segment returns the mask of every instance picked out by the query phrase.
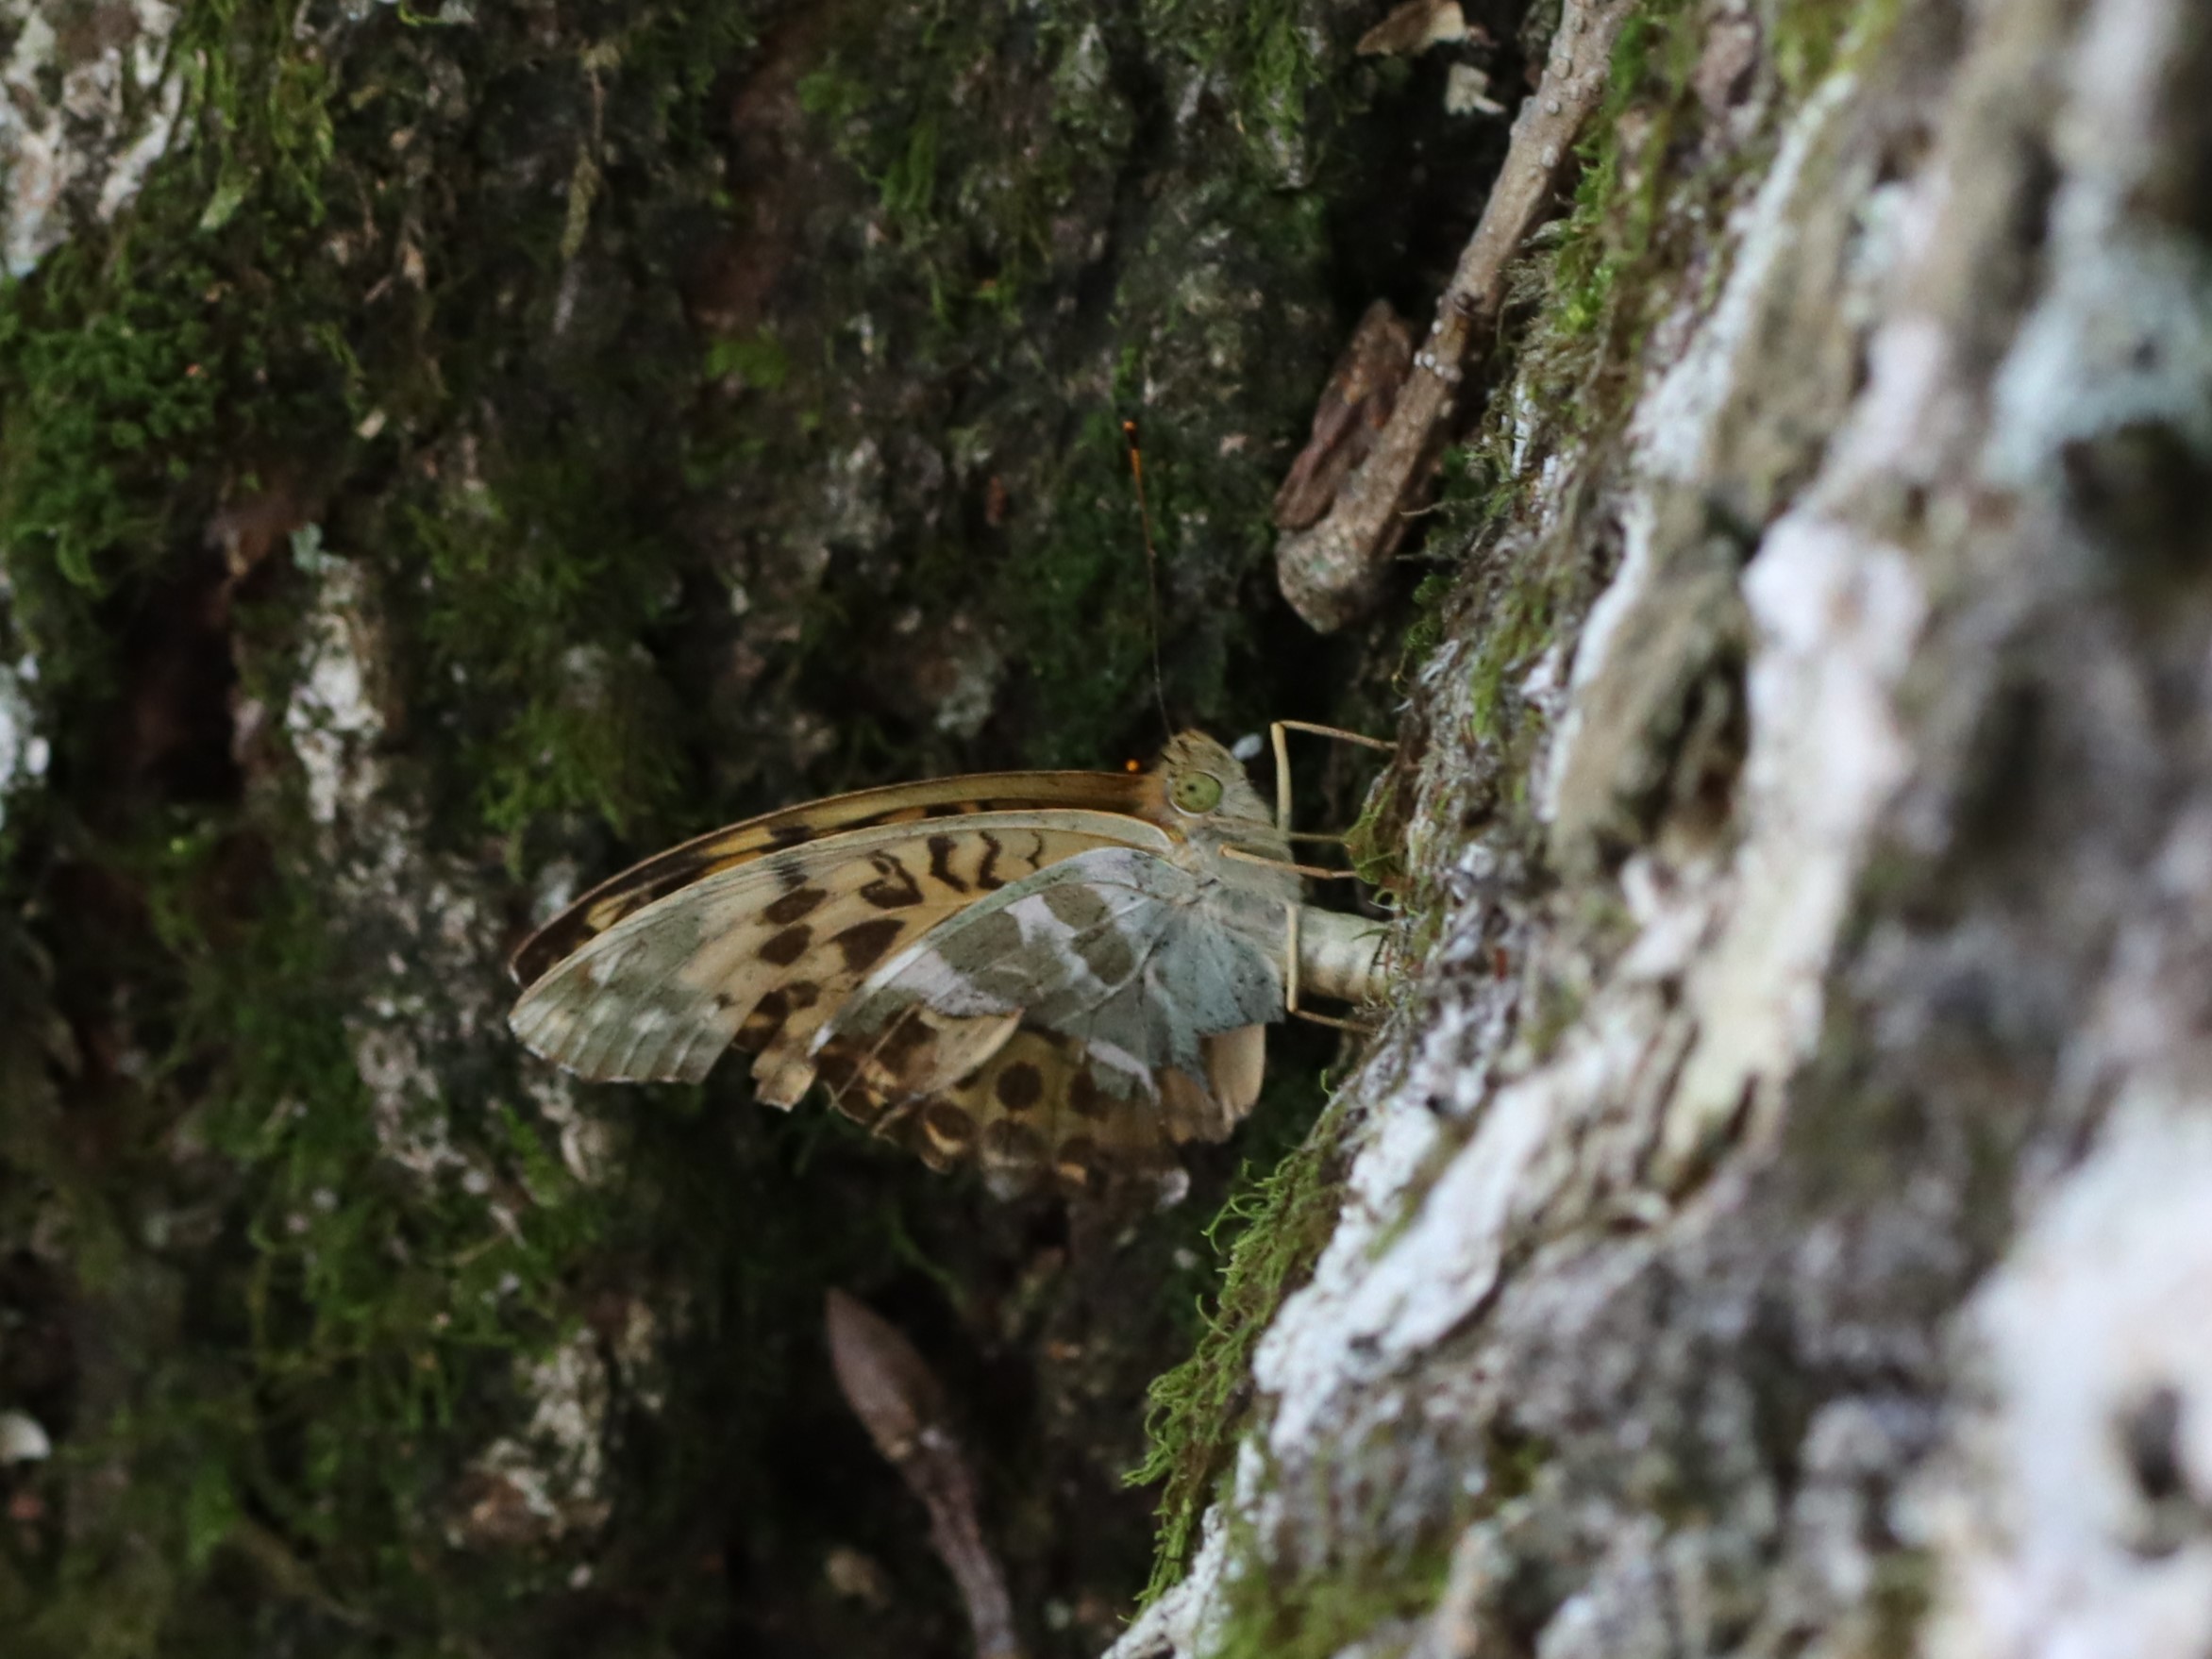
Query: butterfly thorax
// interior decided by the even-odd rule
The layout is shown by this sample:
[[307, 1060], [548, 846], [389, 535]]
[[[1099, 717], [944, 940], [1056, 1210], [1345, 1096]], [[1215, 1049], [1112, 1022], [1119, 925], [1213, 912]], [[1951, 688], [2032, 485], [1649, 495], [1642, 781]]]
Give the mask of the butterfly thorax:
[[1176, 839], [1171, 861], [1204, 882], [1202, 903], [1224, 923], [1272, 951], [1282, 939], [1286, 908], [1300, 901], [1301, 880], [1293, 870], [1290, 846], [1238, 761], [1227, 748], [1201, 733], [1186, 730], [1171, 740], [1147, 780], [1145, 813]]

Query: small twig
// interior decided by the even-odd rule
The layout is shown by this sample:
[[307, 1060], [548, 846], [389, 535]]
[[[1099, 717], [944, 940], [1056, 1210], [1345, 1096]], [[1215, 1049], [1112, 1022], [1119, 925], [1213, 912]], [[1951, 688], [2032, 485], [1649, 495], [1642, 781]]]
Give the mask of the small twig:
[[847, 1294], [832, 1288], [827, 1295], [826, 1323], [834, 1371], [841, 1390], [880, 1453], [893, 1464], [930, 1514], [930, 1541], [955, 1580], [970, 1618], [978, 1659], [1022, 1659], [1004, 1575], [984, 1539], [979, 1520], [976, 1483], [964, 1452], [950, 1432], [943, 1389], [917, 1351], [893, 1326]]
[[1282, 536], [1277, 550], [1279, 582], [1289, 603], [1318, 631], [1332, 631], [1362, 614], [1378, 596], [1390, 556], [1404, 533], [1407, 514], [1420, 507], [1447, 437], [1475, 341], [1503, 311], [1507, 265], [1553, 202], [1557, 177], [1584, 122], [1602, 99], [1613, 43], [1636, 0], [1566, 0], [1540, 85], [1520, 106], [1506, 158], [1480, 221], [1441, 299], [1428, 341], [1415, 356], [1413, 372], [1367, 458], [1340, 489], [1327, 516], [1311, 528]]

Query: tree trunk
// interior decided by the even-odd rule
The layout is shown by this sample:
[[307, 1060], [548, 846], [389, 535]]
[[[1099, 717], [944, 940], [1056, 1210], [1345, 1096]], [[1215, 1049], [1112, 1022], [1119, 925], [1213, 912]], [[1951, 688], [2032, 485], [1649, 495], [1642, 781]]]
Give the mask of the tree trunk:
[[[1472, 543], [1413, 694], [1399, 801], [1416, 957], [1382, 1036], [1349, 1081], [1340, 1208], [1325, 1249], [1250, 1350], [1258, 1415], [1191, 1571], [1113, 1651], [1484, 1654], [2194, 1654], [2212, 1637], [2212, 27], [2180, 0], [1858, 8], [1829, 59], [1792, 39], [1802, 10], [1716, 8], [1651, 26], [1682, 106], [1617, 118], [1478, 443], [1503, 501]], [[1582, 260], [1589, 299], [1556, 281], [1593, 218], [1616, 264]]]
[[[911, 1341], [1024, 1648], [1036, 1654], [2203, 1653], [2212, 1635], [2212, 25], [2193, 0], [1643, 0], [1626, 8], [1595, 115], [1515, 199], [1550, 221], [1453, 327], [1474, 355], [1412, 453], [1444, 458], [1395, 564], [1347, 588], [1377, 610], [1320, 645], [1280, 595], [1268, 507], [1282, 479], [1345, 476], [1299, 447], [1332, 359], [1378, 296], [1423, 333], [1518, 131], [1574, 119], [1535, 92], [1586, 8], [1494, 0], [1411, 11], [1344, 0], [928, 7], [18, 2], [0, 16], [8, 283], [0, 295], [0, 1648], [15, 1652], [962, 1653], [969, 1630], [917, 1500], [838, 1399], [820, 1320], [826, 1292], [854, 1295]], [[1290, 716], [1397, 733], [1401, 751], [1353, 839], [1399, 914], [1388, 1019], [1321, 1101], [1332, 1036], [1284, 1031], [1265, 1100], [1231, 1148], [1196, 1148], [1184, 1204], [1143, 1216], [993, 1200], [810, 1110], [761, 1113], [733, 1065], [696, 1089], [591, 1090], [528, 1062], [506, 1035], [504, 952], [577, 889], [689, 832], [833, 789], [972, 768], [1117, 764], [1158, 745], [1153, 702], [1228, 739]], [[1300, 777], [1304, 828], [1352, 818], [1362, 763], [1318, 751]], [[1155, 598], [1120, 422], [1140, 416], [1159, 566]]]

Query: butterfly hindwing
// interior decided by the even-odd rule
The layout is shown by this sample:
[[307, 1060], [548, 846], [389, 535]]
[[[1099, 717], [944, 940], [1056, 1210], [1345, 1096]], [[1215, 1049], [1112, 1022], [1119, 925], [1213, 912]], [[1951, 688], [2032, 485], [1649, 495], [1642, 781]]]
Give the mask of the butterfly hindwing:
[[531, 1049], [590, 1080], [698, 1081], [732, 1041], [758, 1052], [762, 1098], [793, 1104], [813, 1079], [812, 1039], [871, 972], [958, 913], [1069, 857], [1117, 846], [1166, 850], [1169, 839], [1154, 826], [1123, 814], [1061, 808], [1050, 811], [973, 813], [957, 818], [876, 824], [752, 855], [692, 879], [591, 933], [529, 984], [510, 1016], [512, 1030]]
[[1252, 932], [1225, 925], [1197, 877], [1152, 852], [1113, 846], [1073, 855], [964, 911], [883, 964], [822, 1027], [814, 1041], [839, 1103], [940, 1165], [972, 1154], [1003, 1184], [1024, 1169], [1072, 1183], [1075, 1169], [1157, 1170], [1173, 1142], [1223, 1138], [1256, 1098], [1264, 1057], [1264, 1023], [1282, 1014], [1277, 961]]
[[1100, 1086], [1080, 1043], [1071, 1038], [1032, 1029], [1017, 1029], [975, 1073], [935, 1096], [909, 1096], [890, 1104], [855, 1086], [838, 1097], [838, 1105], [941, 1170], [972, 1158], [995, 1190], [1013, 1193], [1048, 1181], [1070, 1193], [1098, 1193], [1117, 1180], [1160, 1180], [1177, 1167], [1170, 1141], [1159, 1134], [1157, 1121], [1145, 1101], [1114, 1095]]

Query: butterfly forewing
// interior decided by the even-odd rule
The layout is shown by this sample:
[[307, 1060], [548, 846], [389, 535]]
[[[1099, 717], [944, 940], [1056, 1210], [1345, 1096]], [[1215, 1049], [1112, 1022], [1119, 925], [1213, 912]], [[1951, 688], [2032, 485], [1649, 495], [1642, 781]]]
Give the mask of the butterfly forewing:
[[536, 1052], [591, 1080], [698, 1081], [732, 1041], [762, 1053], [761, 1096], [780, 1104], [793, 1104], [813, 1078], [812, 1036], [873, 970], [963, 910], [1070, 857], [1103, 848], [1143, 849], [1156, 861], [1173, 846], [1165, 832], [1146, 821], [1115, 813], [1060, 808], [1048, 811], [983, 812], [925, 823], [880, 822], [754, 853], [693, 879], [589, 934], [528, 985], [510, 1017], [514, 1032]]
[[1066, 810], [1136, 813], [1145, 802], [1148, 779], [1142, 775], [1069, 771], [980, 774], [859, 791], [780, 811], [712, 831], [652, 857], [594, 888], [527, 939], [511, 959], [510, 970], [516, 982], [528, 988], [561, 961], [628, 916], [711, 875], [840, 832], [884, 824], [963, 816], [978, 812]]

